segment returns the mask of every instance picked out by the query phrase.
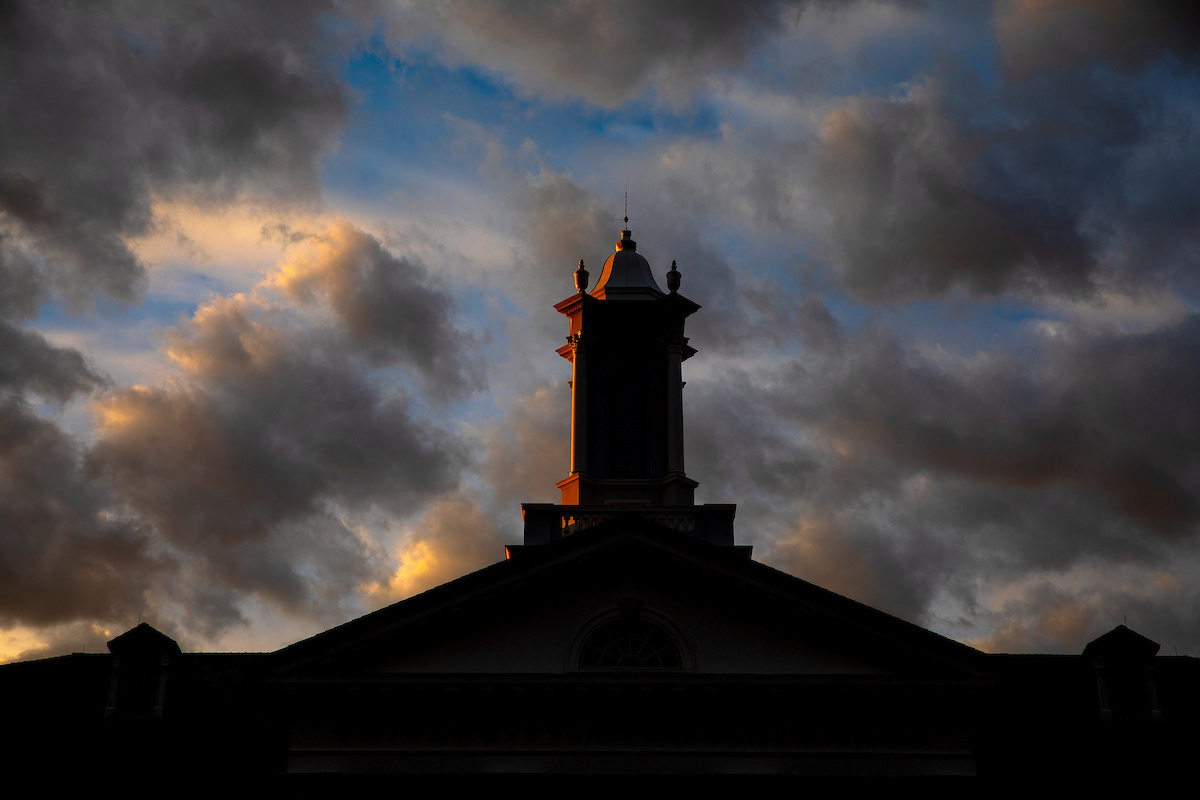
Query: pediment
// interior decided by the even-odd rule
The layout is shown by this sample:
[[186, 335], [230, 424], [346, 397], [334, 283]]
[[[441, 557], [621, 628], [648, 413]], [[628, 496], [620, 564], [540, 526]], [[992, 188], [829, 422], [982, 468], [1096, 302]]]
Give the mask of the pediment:
[[519, 557], [486, 568], [278, 652], [278, 672], [287, 675], [363, 677], [458, 675], [576, 675], [603, 670], [603, 665], [580, 660], [591, 635], [608, 624], [608, 640], [616, 629], [661, 643], [664, 634], [679, 648], [678, 663], [616, 666], [610, 655], [605, 663], [612, 671], [646, 675], [667, 672], [714, 676], [748, 675], [835, 676], [971, 676], [979, 673], [979, 652], [750, 560], [746, 548], [719, 547], [696, 541], [660, 526], [614, 524], [522, 552]]

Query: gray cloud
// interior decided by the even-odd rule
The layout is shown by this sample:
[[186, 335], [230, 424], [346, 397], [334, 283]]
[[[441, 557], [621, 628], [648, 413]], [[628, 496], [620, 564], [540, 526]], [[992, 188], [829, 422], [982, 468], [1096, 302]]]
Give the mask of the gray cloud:
[[[258, 196], [314, 198], [319, 190], [314, 158], [328, 147], [344, 120], [345, 100], [316, 47], [322, 34], [317, 17], [333, 10], [329, 3], [288, 4], [286, 15], [263, 5], [228, 2], [219, 4], [100, 3], [81, 5], [6, 3], [0, 31], [0, 128], [0, 232], [17, 230], [40, 257], [41, 282], [77, 304], [87, 303], [95, 293], [126, 301], [137, 300], [144, 282], [143, 268], [125, 241], [153, 229], [152, 193], [189, 192], [201, 199], [224, 201], [245, 192]], [[11, 236], [0, 235], [0, 249], [12, 247]]]
[[402, 16], [392, 30], [397, 37], [411, 37], [414, 27], [441, 36], [453, 54], [508, 74], [526, 89], [553, 97], [575, 94], [602, 105], [613, 106], [637, 94], [650, 83], [675, 100], [683, 100], [709, 73], [744, 62], [749, 48], [777, 26], [787, 2], [733, 4], [712, 0], [682, 4], [667, 2], [587, 2], [556, 5], [552, 8], [522, 0], [505, 0], [499, 3], [450, 2], [420, 8], [416, 14]]
[[54, 347], [37, 333], [25, 331], [0, 321], [0, 398], [19, 401], [33, 394], [46, 400], [63, 403], [79, 394], [86, 394], [106, 384], [107, 379], [90, 367], [80, 353], [71, 349]]
[[[90, 454], [90, 465], [138, 514], [175, 546], [207, 564], [206, 577], [239, 592], [258, 593], [297, 611], [310, 611], [323, 594], [347, 594], [373, 575], [372, 553], [347, 520], [378, 509], [401, 518], [422, 507], [429, 498], [455, 487], [464, 460], [458, 443], [433, 420], [414, 411], [412, 396], [374, 371], [381, 366], [410, 364], [437, 372], [436, 359], [457, 365], [472, 348], [463, 340], [432, 341], [450, 330], [448, 301], [414, 282], [421, 275], [403, 261], [383, 252], [373, 239], [342, 223], [311, 260], [284, 261], [279, 282], [307, 304], [321, 297], [340, 312], [331, 326], [298, 319], [286, 308], [245, 296], [214, 300], [171, 333], [167, 353], [181, 368], [177, 381], [155, 388], [132, 388], [110, 395], [100, 406], [99, 441]], [[407, 339], [388, 324], [373, 325], [373, 315], [403, 314], [416, 303], [428, 328]], [[411, 272], [372, 301], [396, 306], [361, 309], [352, 300], [381, 285], [377, 269]], [[432, 344], [453, 349], [430, 354]], [[381, 365], [381, 351], [393, 355]]]
[[95, 620], [129, 617], [140, 609], [156, 576], [171, 568], [169, 560], [154, 554], [146, 527], [123, 513], [84, 472], [78, 445], [52, 422], [42, 419], [11, 400], [0, 402], [0, 623], [54, 624], [76, 619]]
[[1001, 352], [978, 355], [964, 363], [943, 366], [902, 349], [894, 340], [875, 330], [863, 334], [845, 351], [840, 348], [800, 405], [830, 434], [850, 439], [909, 465], [947, 471], [987, 483], [1025, 487], [1059, 483], [1085, 487], [1107, 498], [1111, 510], [1163, 535], [1194, 532], [1200, 517], [1200, 484], [1197, 480], [1200, 419], [1190, 399], [1200, 388], [1200, 380], [1177, 369], [1200, 356], [1200, 318], [1190, 317], [1175, 327], [1140, 335], [1080, 334], [1067, 342], [1046, 341], [1040, 362], [1028, 366]]
[[[1069, 576], [1086, 569], [1100, 576], [1127, 569], [1186, 583], [1192, 568], [1179, 555], [1193, 548], [1200, 523], [1200, 417], [1192, 400], [1200, 389], [1191, 373], [1178, 367], [1200, 357], [1200, 319], [1193, 315], [1167, 327], [1139, 333], [1075, 324], [1036, 337], [1026, 356], [1000, 349], [967, 357], [905, 346], [877, 326], [849, 335], [817, 304], [808, 305], [799, 320], [807, 350], [800, 359], [772, 356], [740, 368], [714, 368], [688, 381], [689, 460], [705, 501], [737, 501], [742, 532], [760, 546], [760, 555], [790, 571], [918, 622], [955, 627], [961, 633], [982, 637], [992, 624], [996, 638], [979, 640], [990, 648], [1071, 646], [1114, 625], [1112, 611], [1133, 602], [1151, 619], [1169, 600], [1145, 595], [1136, 582], [1096, 579], [1084, 589], [1071, 589]], [[1036, 577], [1076, 605], [1078, 627], [1017, 639], [1018, 605], [1006, 600], [987, 613], [992, 592]], [[1025, 600], [1056, 618], [1050, 596], [1032, 592]], [[940, 619], [947, 605], [960, 609], [955, 619]]]
[[[643, 198], [634, 235], [659, 275], [678, 259], [686, 293], [706, 306], [688, 325], [702, 356], [688, 365], [689, 468], [705, 500], [739, 502], [739, 531], [776, 565], [914, 620], [950, 626], [991, 649], [1073, 649], [1124, 612], [1165, 620], [1163, 630], [1194, 637], [1196, 600], [1185, 583], [1200, 505], [1195, 379], [1200, 333], [1195, 316], [1140, 334], [1066, 323], [1052, 335], [970, 356], [918, 348], [873, 325], [848, 334], [822, 306], [794, 300], [794, 268], [745, 263], [720, 237], [744, 216], [752, 232], [810, 241], [850, 293], [878, 304], [955, 293], [1096, 299], [1102, 293], [1194, 289], [1200, 246], [1194, 98], [1172, 80], [1194, 81], [1194, 33], [1176, 5], [1049, 3], [1039, 23], [1024, 4], [997, 3], [993, 22], [1008, 76], [990, 84], [943, 52], [892, 92], [828, 98], [811, 130], [730, 117], [719, 142], [677, 140], [660, 152], [633, 154], [663, 194]], [[17, 326], [49, 299], [137, 301], [145, 277], [128, 241], [155, 230], [153, 199], [311, 203], [320, 197], [316, 164], [345, 121], [346, 98], [324, 49], [334, 5], [5, 5], [0, 28], [0, 456], [0, 619], [41, 625], [126, 617], [147, 604], [186, 635], [211, 639], [242, 619], [248, 597], [324, 622], [351, 612], [363, 585], [383, 602], [500, 558], [499, 543], [516, 529], [516, 501], [550, 499], [565, 470], [566, 395], [523, 386], [473, 463], [441, 409], [482, 386], [478, 341], [464, 333], [453, 294], [422, 265], [346, 225], [323, 234], [284, 231], [297, 247], [272, 283], [251, 296], [213, 301], [168, 334], [173, 378], [104, 396], [94, 449], [31, 412], [35, 399], [63, 404], [108, 386], [82, 356]], [[676, 103], [779, 30], [784, 4], [576, 4], [557, 11], [516, 3], [490, 7], [457, 3], [414, 12], [455, 56], [502, 72], [528, 91], [612, 105], [650, 90]], [[524, 233], [502, 289], [560, 344], [563, 320], [543, 306], [572, 293], [570, 273], [581, 256], [597, 275], [619, 228], [596, 189], [541, 160], [527, 182], [494, 146], [484, 167], [518, 208]], [[411, 520], [395, 574], [388, 576], [376, 531]], [[460, 488], [460, 472], [476, 467], [481, 497]]]
[[[674, 211], [719, 227], [725, 215], [753, 227], [756, 235], [795, 242], [801, 236], [812, 255], [830, 265], [847, 292], [877, 304], [953, 294], [1084, 297], [1108, 288], [1132, 293], [1159, 290], [1169, 282], [1195, 294], [1200, 237], [1194, 222], [1200, 212], [1200, 192], [1191, 178], [1200, 168], [1195, 141], [1195, 58], [1178, 58], [1166, 39], [1147, 39], [1160, 72], [1112, 70], [1109, 51], [1099, 48], [1082, 60], [1032, 73], [1023, 80], [1002, 80], [946, 51], [918, 67], [904, 82], [850, 96], [838, 96], [836, 84], [822, 103], [812, 99], [812, 87], [762, 86], [746, 79], [716, 93], [730, 110], [720, 138], [676, 138], [661, 150], [656, 168]], [[1109, 3], [1123, 14], [1148, 5]]]
[[[978, 296], [1003, 293], [1084, 295], [1106, 285], [1139, 291], [1179, 279], [1193, 286], [1200, 241], [1191, 222], [1200, 211], [1200, 192], [1176, 176], [1189, 173], [1198, 162], [1188, 146], [1192, 104], [1164, 95], [1160, 87], [1080, 70], [1024, 85], [1004, 87], [995, 95], [958, 76], [948, 84], [924, 83], [893, 97], [852, 97], [825, 118], [814, 154], [816, 185], [827, 207], [834, 262], [848, 290], [874, 301], [936, 296], [956, 288]], [[996, 106], [1005, 110], [997, 125]]]
[[[713, 75], [732, 67], [743, 66], [755, 47], [815, 5], [835, 16], [851, 4], [840, 0], [767, 0], [751, 3], [730, 3], [708, 0], [681, 3], [670, 0], [601, 2], [596, 0], [558, 4], [552, 8], [527, 0], [507, 0], [486, 4], [456, 0], [394, 11], [390, 35], [402, 42], [434, 36], [453, 59], [477, 63], [505, 74], [527, 91], [555, 99], [573, 95], [610, 108], [641, 94], [648, 86], [671, 103], [681, 105]], [[926, 5], [925, 0], [859, 0], [859, 4], [918, 8]]]
[[1192, 57], [1200, 48], [1200, 9], [1187, 0], [1165, 0], [1149, 3], [1132, 0], [1054, 0], [1035, 4], [1011, 0], [998, 0], [994, 3], [992, 20], [1006, 65], [1015, 77], [1025, 77], [1039, 70], [1097, 62], [1108, 63], [1126, 69], [1135, 69], [1165, 56]]
[[[943, 109], [937, 89], [929, 86], [912, 88], [901, 98], [853, 98], [824, 119], [816, 161], [818, 191], [828, 204], [837, 265], [848, 289], [872, 298], [939, 295], [954, 286], [984, 294], [1013, 289], [1083, 290], [1096, 263], [1079, 228], [1078, 211], [1071, 212], [1066, 204], [1079, 196], [1076, 186], [1070, 199], [1052, 195], [1035, 185], [1025, 185], [1025, 177], [1005, 172], [988, 184], [975, 175], [978, 143], [967, 139]], [[1012, 202], [998, 195], [1014, 192], [1023, 202]]]
[[2, 217], [0, 217], [0, 319], [18, 321], [36, 316], [38, 304], [46, 299], [48, 293], [42, 274], [34, 257], [25, 248], [15, 244], [12, 232], [5, 230]]
[[579, 260], [583, 259], [593, 276], [593, 287], [598, 279], [604, 262], [619, 234], [619, 223], [612, 221], [613, 215], [594, 194], [565, 174], [543, 167], [536, 182], [526, 189], [522, 212], [524, 227], [530, 242], [535, 246], [536, 259], [522, 264], [540, 284], [546, 285], [552, 294], [565, 296], [574, 291], [572, 275]]
[[497, 505], [510, 513], [521, 502], [559, 502], [559, 493], [554, 484], [568, 475], [570, 468], [570, 389], [560, 383], [535, 386], [514, 404], [500, 424], [488, 434], [480, 463], [480, 473], [495, 492]]
[[[327, 232], [300, 241], [256, 294], [214, 299], [168, 333], [165, 353], [179, 368], [173, 378], [156, 386], [115, 390], [97, 400], [96, 443], [88, 448], [27, 408], [32, 397], [62, 403], [109, 385], [77, 352], [53, 347], [37, 334], [0, 324], [0, 567], [7, 591], [0, 593], [0, 617], [9, 622], [43, 625], [83, 620], [125, 620], [147, 609], [182, 636], [211, 640], [243, 619], [245, 601], [253, 596], [302, 617], [334, 622], [359, 609], [359, 588], [379, 578], [385, 562], [377, 536], [388, 525], [419, 513], [432, 499], [455, 488], [467, 459], [460, 443], [425, 406], [429, 397], [460, 396], [474, 385], [479, 346], [455, 327], [456, 305], [413, 260], [393, 256], [362, 232], [341, 221]], [[273, 303], [267, 298], [276, 286], [299, 305]], [[402, 386], [407, 377], [429, 393]]]
[[[332, 29], [320, 19], [337, 11], [331, 3], [243, 4], [98, 3], [74, 6], [16, 2], [0, 7], [0, 285], [0, 532], [4, 619], [41, 624], [79, 619], [125, 619], [146, 606], [149, 587], [178, 569], [157, 534], [169, 529], [181, 544], [189, 509], [204, 522], [207, 509], [157, 495], [208, 487], [207, 499], [234, 504], [247, 497], [248, 526], [263, 525], [305, 505], [338, 525], [336, 510], [299, 495], [330, 486], [328, 474], [289, 480], [278, 472], [288, 446], [310, 445], [332, 464], [341, 462], [367, 476], [341, 494], [352, 498], [379, 488], [368, 479], [381, 447], [392, 444], [423, 453], [441, 433], [414, 428], [402, 401], [385, 395], [331, 352], [317, 353], [312, 369], [261, 330], [275, 360], [251, 365], [238, 376], [220, 372], [211, 391], [198, 382], [114, 393], [102, 405], [113, 435], [92, 452], [55, 424], [29, 412], [31, 398], [60, 403], [91, 394], [108, 383], [77, 351], [58, 347], [12, 324], [35, 317], [39, 305], [54, 298], [84, 309], [98, 296], [137, 303], [145, 285], [144, 270], [129, 241], [155, 231], [154, 200], [161, 197], [214, 205], [231, 201], [311, 203], [320, 195], [315, 159], [331, 146], [344, 121], [346, 102], [333, 63], [323, 50]], [[285, 408], [266, 445], [250, 431], [244, 454], [278, 470], [238, 488], [227, 481], [254, 465], [220, 462], [242, 443], [221, 424], [255, 426], [255, 399]], [[292, 577], [247, 543], [237, 555], [212, 553], [279, 586]], [[287, 428], [316, 420], [342, 443], [288, 441]], [[328, 404], [329, 416], [314, 406], [287, 414], [284, 386], [312, 391], [309, 401]], [[399, 475], [417, 485], [449, 483], [446, 456], [425, 473]], [[154, 438], [138, 442], [119, 436], [139, 426]], [[235, 514], [215, 507], [207, 521], [220, 524]], [[332, 571], [340, 562], [331, 546], [323, 552]], [[207, 439], [177, 425], [193, 424], [213, 436]], [[139, 468], [159, 471], [136, 486]], [[345, 378], [349, 382], [340, 396], [332, 385]], [[290, 496], [263, 500], [272, 488]], [[277, 595], [294, 597], [298, 590], [275, 588]], [[356, 425], [376, 428], [354, 438]], [[363, 420], [337, 418], [337, 410]], [[194, 357], [204, 346], [192, 340]]]
[[425, 268], [417, 261], [394, 257], [374, 238], [341, 221], [324, 234], [314, 237], [317, 253], [297, 256], [282, 266], [275, 281], [293, 301], [306, 306], [326, 301], [352, 338], [377, 361], [384, 363], [398, 362], [414, 367], [436, 395], [457, 394], [483, 386], [482, 367], [469, 334], [453, 326], [453, 300], [447, 292], [434, 286]]

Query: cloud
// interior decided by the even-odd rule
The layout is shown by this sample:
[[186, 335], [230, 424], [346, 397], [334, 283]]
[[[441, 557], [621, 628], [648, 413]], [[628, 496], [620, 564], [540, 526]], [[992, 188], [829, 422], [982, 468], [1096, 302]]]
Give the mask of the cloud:
[[[373, 537], [358, 535], [363, 519], [378, 509], [401, 519], [456, 485], [464, 460], [458, 442], [431, 417], [413, 408], [421, 398], [376, 370], [407, 366], [457, 387], [459, 378], [441, 365], [467, 363], [472, 351], [470, 339], [455, 335], [449, 298], [422, 285], [423, 270], [384, 251], [376, 240], [342, 221], [317, 236], [317, 250], [285, 258], [256, 294], [216, 298], [170, 332], [166, 354], [179, 367], [175, 379], [158, 387], [133, 387], [113, 393], [98, 404], [98, 438], [88, 464], [135, 512], [175, 547], [204, 565], [205, 578], [236, 593], [258, 594], [294, 611], [308, 613], [326, 596], [344, 597], [372, 573]], [[335, 310], [333, 319], [297, 316], [293, 307], [271, 302], [260, 294], [277, 285], [305, 306], [319, 304]], [[422, 323], [420, 330], [403, 327], [406, 314]]]
[[[847, 94], [837, 82], [819, 96], [812, 87], [743, 78], [713, 87], [711, 100], [723, 111], [719, 135], [659, 136], [658, 159], [647, 167], [675, 213], [746, 239], [778, 242], [784, 259], [830, 266], [843, 291], [877, 305], [962, 293], [977, 300], [1005, 294], [1025, 298], [1089, 298], [1105, 292], [1159, 292], [1170, 283], [1195, 293], [1200, 240], [1194, 221], [1200, 212], [1200, 193], [1189, 178], [1200, 166], [1195, 140], [1195, 71], [1191, 61], [1173, 62], [1165, 45], [1160, 50], [1166, 72], [1112, 72], [1100, 56], [1068, 68], [1043, 71], [1023, 81], [1005, 80], [947, 53], [918, 65], [900, 81], [889, 75], [877, 87]], [[897, 32], [886, 43], [893, 47], [913, 46]], [[907, 36], [935, 36], [916, 29]]]
[[380, 581], [363, 585], [362, 591], [379, 606], [406, 598], [503, 559], [504, 555], [503, 544], [493, 521], [494, 517], [461, 493], [438, 498], [410, 530], [396, 556], [396, 567], [391, 575]]
[[1198, 602], [1194, 586], [1186, 577], [1197, 568], [1194, 547], [1175, 552], [1170, 562], [1158, 565], [1131, 565], [1104, 567], [1086, 563], [1056, 576], [1035, 572], [1017, 579], [983, 583], [982, 588], [993, 597], [996, 610], [987, 614], [989, 633], [973, 638], [969, 644], [991, 652], [1080, 652], [1089, 640], [1123, 623], [1161, 644], [1163, 655], [1200, 653], [1194, 641]]
[[785, 2], [733, 4], [710, 0], [685, 4], [582, 0], [548, 7], [519, 0], [507, 0], [495, 4], [452, 2], [426, 7], [398, 18], [391, 31], [398, 39], [413, 36], [413, 28], [440, 36], [454, 58], [470, 60], [509, 75], [526, 90], [554, 98], [575, 95], [604, 106], [614, 106], [640, 93], [649, 84], [674, 100], [683, 101], [710, 73], [743, 63], [750, 48], [778, 25]]
[[543, 265], [537, 277], [560, 292], [570, 293], [574, 288], [569, 279], [580, 259], [584, 261], [597, 280], [613, 241], [620, 236], [617, 223], [612, 220], [613, 216], [596, 196], [566, 174], [543, 166], [536, 178], [529, 182], [522, 211], [524, 227], [529, 240], [537, 249], [539, 263]]
[[46, 400], [64, 403], [76, 395], [89, 393], [107, 384], [106, 377], [95, 371], [78, 351], [53, 346], [37, 333], [19, 329], [0, 320], [0, 398], [15, 400], [23, 399], [30, 395], [36, 395]]
[[520, 397], [497, 426], [488, 433], [479, 466], [479, 473], [495, 493], [497, 506], [503, 509], [513, 509], [519, 502], [558, 502], [560, 496], [555, 484], [570, 472], [570, 389], [560, 384], [541, 384]]
[[34, 625], [56, 624], [74, 620], [103, 620], [137, 613], [156, 576], [170, 569], [170, 560], [155, 553], [146, 526], [124, 513], [84, 471], [79, 446], [55, 424], [30, 412], [14, 401], [0, 401], [0, 624], [7, 626], [16, 621]]
[[[682, 106], [717, 73], [745, 65], [759, 45], [816, 9], [826, 24], [853, 16], [852, 22], [837, 29], [839, 36], [850, 37], [872, 27], [873, 17], [893, 18], [889, 11], [924, 7], [922, 0], [862, 0], [854, 4], [833, 0], [769, 0], [753, 3], [730, 4], [716, 0], [698, 0], [689, 3], [582, 0], [555, 4], [553, 8], [525, 0], [504, 0], [489, 4], [455, 1], [394, 11], [389, 34], [399, 42], [438, 40], [448, 60], [479, 64], [507, 75], [524, 90], [554, 100], [575, 95], [600, 106], [615, 107], [649, 89], [675, 106]], [[861, 14], [852, 14], [851, 5], [867, 9]]]
[[20, 625], [0, 631], [0, 663], [29, 660], [50, 657], [60, 653], [107, 653], [106, 643], [121, 632], [119, 628], [115, 630], [98, 623], [85, 620], [34, 627]]
[[1025, 194], [1025, 208], [1008, 206], [989, 194], [989, 186], [977, 182], [972, 169], [978, 145], [967, 140], [942, 110], [937, 89], [928, 85], [912, 87], [901, 95], [887, 98], [855, 97], [827, 115], [820, 130], [816, 177], [821, 195], [827, 200], [837, 265], [847, 288], [869, 297], [902, 297], [939, 295], [954, 285], [980, 295], [1041, 284], [1052, 290], [1082, 289], [1095, 262], [1071, 215], [1046, 207], [1049, 199]]
[[1053, 67], [1067, 67], [1090, 63], [1107, 63], [1123, 69], [1137, 69], [1148, 63], [1172, 55], [1178, 58], [1193, 58], [1200, 46], [1200, 13], [1195, 4], [1182, 0], [1147, 3], [1134, 0], [1053, 0], [1038, 2], [1023, 0], [998, 0], [993, 7], [992, 23], [1007, 67], [1014, 76], [1020, 78]]
[[[927, 80], [886, 97], [866, 95], [848, 99], [824, 116], [814, 151], [816, 190], [825, 202], [833, 261], [847, 289], [863, 298], [880, 301], [936, 296], [958, 289], [977, 296], [1003, 294], [1082, 296], [1112, 284], [1134, 290], [1158, 289], [1166, 277], [1185, 276], [1194, 268], [1200, 246], [1189, 222], [1200, 208], [1200, 196], [1191, 188], [1177, 187], [1166, 164], [1181, 167], [1194, 159], [1179, 147], [1191, 113], [1155, 88], [1072, 73], [1022, 89], [1006, 89], [997, 96], [965, 85], [944, 86]], [[995, 105], [1005, 110], [997, 124]]]
[[[77, 639], [78, 623], [90, 620], [119, 624], [145, 610], [184, 639], [211, 642], [245, 620], [254, 603], [329, 624], [361, 609], [360, 586], [380, 579], [385, 563], [381, 541], [395, 523], [420, 513], [431, 500], [455, 489], [467, 460], [462, 444], [428, 402], [471, 392], [479, 365], [478, 344], [457, 328], [458, 307], [415, 260], [394, 255], [346, 221], [336, 220], [326, 229], [305, 233], [253, 293], [214, 298], [167, 332], [164, 353], [176, 371], [156, 385], [114, 388], [75, 351], [55, 348], [34, 333], [0, 325], [0, 380], [0, 578], [0, 618], [9, 624], [66, 626], [64, 636]], [[85, 445], [27, 409], [31, 396], [59, 403], [99, 392], [94, 444]]]
[[[1185, 554], [1194, 549], [1200, 527], [1200, 417], [1191, 399], [1200, 389], [1190, 372], [1177, 367], [1200, 357], [1200, 318], [1188, 314], [1149, 330], [1079, 322], [1029, 330], [1025, 344], [967, 353], [903, 343], [876, 324], [848, 333], [818, 303], [809, 303], [798, 321], [805, 347], [799, 356], [766, 355], [732, 368], [714, 364], [687, 379], [689, 474], [700, 481], [703, 500], [739, 502], [740, 537], [759, 546], [758, 556], [800, 576], [913, 620], [972, 639], [1002, 630], [1026, 612], [1003, 611], [1014, 600], [997, 595], [997, 588], [1036, 576], [1066, 593], [1071, 572], [1087, 567], [1097, 575], [1087, 593], [1070, 602], [1098, 610], [1070, 636], [1062, 632], [1055, 649], [1100, 633], [1124, 601], [1104, 577], [1119, 569], [1191, 575]], [[1166, 629], [1182, 631], [1162, 602], [1138, 601], [1146, 619], [1163, 618]], [[1023, 640], [1043, 650], [1056, 633]], [[1043, 604], [1032, 590], [1021, 602]]]
[[293, 302], [308, 307], [325, 301], [352, 338], [380, 363], [399, 362], [413, 367], [437, 394], [458, 394], [482, 387], [482, 364], [468, 359], [475, 351], [464, 343], [470, 336], [452, 325], [453, 300], [446, 291], [434, 287], [424, 267], [414, 260], [397, 258], [383, 248], [376, 239], [354, 228], [347, 221], [338, 221], [320, 236], [311, 237], [307, 247], [293, 248], [292, 254], [279, 268], [273, 280]]
[[[502, 75], [533, 96], [583, 99], [584, 124], [547, 137], [536, 129], [565, 111], [507, 97], [450, 128], [484, 150], [476, 199], [463, 206], [458, 172], [416, 203], [411, 183], [386, 243], [346, 221], [289, 229], [274, 213], [320, 205], [321, 157], [336, 147], [349, 102], [339, 47], [363, 30], [345, 17], [361, 7], [317, 2], [279, 7], [237, 4], [5, 5], [0, 30], [0, 469], [0, 618], [41, 628], [53, 649], [96, 638], [91, 626], [145, 611], [183, 639], [212, 644], [245, 620], [273, 615], [298, 626], [332, 622], [498, 559], [522, 500], [551, 500], [566, 469], [569, 367], [552, 354], [566, 323], [545, 306], [572, 293], [571, 272], [582, 257], [596, 277], [617, 236], [619, 207], [592, 176], [618, 166], [642, 180], [633, 234], [659, 276], [677, 259], [685, 294], [706, 306], [687, 326], [700, 355], [686, 365], [689, 469], [706, 501], [739, 502], [739, 535], [763, 557], [804, 577], [990, 648], [1074, 648], [1134, 607], [1177, 633], [1195, 629], [1190, 581], [1199, 499], [1195, 386], [1186, 367], [1200, 356], [1194, 297], [1200, 246], [1194, 33], [1182, 5], [1066, 1], [896, 14], [891, 7], [794, 4], [458, 4], [393, 8], [393, 40]], [[138, 304], [157, 242], [193, 232], [199, 214], [215, 221], [206, 252], [219, 254], [231, 220], [286, 247], [286, 255], [258, 286], [243, 264], [217, 283], [247, 293], [196, 301], [194, 263], [169, 264], [187, 317], [164, 332], [166, 370], [142, 387], [117, 387], [93, 363], [26, 326], [48, 302], [84, 309], [101, 296]], [[1019, 340], [974, 351], [916, 341], [913, 300], [959, 303], [972, 327], [997, 295], [1043, 323], [1004, 322]], [[647, 136], [608, 154], [597, 121], [622, 119], [648, 111]], [[36, 412], [96, 408], [95, 441], [78, 439]], [[586, 128], [588, 166], [537, 148], [534, 137], [563, 153]], [[397, 87], [426, 78], [397, 69]], [[203, 280], [235, 269], [206, 263]]]
[[902, 349], [889, 337], [873, 330], [858, 336], [811, 386], [805, 413], [829, 435], [852, 441], [914, 467], [942, 470], [987, 483], [1023, 487], [1062, 483], [1084, 487], [1108, 499], [1111, 510], [1163, 535], [1193, 532], [1200, 517], [1200, 484], [1195, 483], [1196, 454], [1200, 441], [1200, 418], [1186, 397], [1200, 385], [1176, 366], [1200, 355], [1200, 319], [1192, 315], [1175, 326], [1138, 335], [1078, 331], [1074, 337], [1045, 341], [1039, 363], [1024, 365], [1002, 352], [987, 353], [943, 365]]
[[[110, 384], [78, 351], [51, 346], [40, 334], [14, 326], [36, 316], [38, 306], [52, 299], [85, 309], [99, 296], [135, 304], [145, 289], [145, 270], [129, 243], [155, 230], [155, 197], [186, 195], [195, 203], [223, 203], [236, 199], [311, 202], [320, 192], [315, 163], [343, 124], [346, 104], [334, 72], [321, 53], [323, 3], [290, 6], [286, 16], [258, 6], [136, 3], [63, 6], [19, 2], [4, 4], [0, 24], [0, 214], [0, 559], [4, 588], [0, 611], [5, 619], [44, 624], [80, 619], [126, 619], [146, 606], [146, 593], [176, 568], [170, 555], [156, 544], [154, 528], [125, 503], [106, 480], [113, 465], [29, 407], [34, 398], [59, 404], [91, 395]], [[129, 415], [154, 408], [159, 425], [188, 418], [221, 419], [198, 392], [168, 412], [161, 392], [135, 389], [119, 391], [104, 402], [111, 421], [123, 418], [126, 431], [137, 427]], [[155, 465], [178, 475], [188, 454], [167, 459], [165, 442], [142, 443], [165, 456]], [[157, 430], [152, 423], [146, 432], [187, 439], [181, 430]], [[126, 469], [138, 462], [125, 447]], [[108, 441], [108, 456], [121, 448]]]
[[134, 302], [144, 287], [144, 269], [126, 242], [153, 230], [152, 195], [184, 192], [204, 201], [225, 201], [241, 195], [315, 199], [319, 188], [314, 159], [328, 148], [344, 120], [346, 101], [319, 49], [322, 32], [317, 18], [332, 7], [319, 2], [291, 5], [284, 16], [263, 7], [238, 3], [214, 5], [137, 3], [60, 6], [32, 3], [6, 3], [0, 41], [0, 86], [2, 152], [0, 156], [0, 230], [9, 229], [10, 237], [0, 237], [0, 248], [9, 249], [15, 229], [39, 256], [41, 281], [77, 304], [86, 304], [95, 293]]

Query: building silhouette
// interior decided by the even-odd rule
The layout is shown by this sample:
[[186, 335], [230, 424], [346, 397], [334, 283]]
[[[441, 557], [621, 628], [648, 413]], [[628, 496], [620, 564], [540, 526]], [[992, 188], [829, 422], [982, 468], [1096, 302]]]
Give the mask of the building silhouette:
[[695, 353], [684, 333], [686, 319], [701, 307], [679, 294], [680, 273], [673, 262], [664, 293], [626, 228], [592, 290], [582, 260], [575, 274], [577, 293], [554, 306], [569, 319], [569, 340], [558, 352], [572, 364], [571, 473], [559, 483], [561, 504], [523, 504], [524, 542], [506, 547], [506, 560], [269, 654], [184, 653], [172, 639], [144, 623], [110, 641], [108, 654], [78, 654], [0, 667], [6, 718], [3, 750], [12, 766], [52, 770], [64, 764], [88, 774], [127, 770], [142, 774], [242, 777], [288, 774], [523, 775], [642, 775], [919, 776], [1092, 780], [1184, 774], [1200, 741], [1200, 659], [1158, 656], [1159, 645], [1120, 625], [1075, 656], [986, 654], [759, 563], [734, 538], [735, 506], [694, 504], [695, 482], [685, 475], [682, 363]]

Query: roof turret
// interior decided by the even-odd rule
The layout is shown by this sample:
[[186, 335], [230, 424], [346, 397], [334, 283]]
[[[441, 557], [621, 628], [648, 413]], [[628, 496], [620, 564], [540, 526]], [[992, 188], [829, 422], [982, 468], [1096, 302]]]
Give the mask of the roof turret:
[[602, 273], [595, 287], [590, 293], [592, 297], [603, 299], [608, 295], [645, 295], [649, 297], [661, 297], [665, 294], [656, 283], [647, 260], [636, 252], [636, 244], [628, 227], [628, 217], [624, 217], [626, 226], [621, 232], [623, 237], [615, 243], [615, 253], [609, 257], [604, 264]]

